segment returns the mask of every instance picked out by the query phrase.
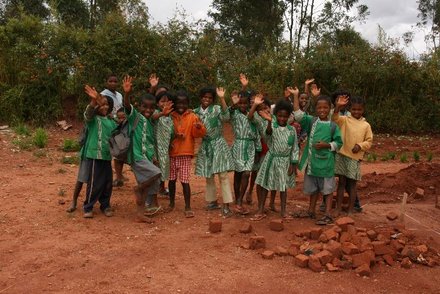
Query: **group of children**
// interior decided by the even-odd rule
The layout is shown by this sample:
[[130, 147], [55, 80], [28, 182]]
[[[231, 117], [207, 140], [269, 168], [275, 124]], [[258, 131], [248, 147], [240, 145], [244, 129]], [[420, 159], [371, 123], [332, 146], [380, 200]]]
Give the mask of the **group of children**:
[[[349, 195], [348, 213], [352, 213], [357, 196], [356, 185], [361, 176], [360, 162], [372, 143], [372, 131], [364, 116], [365, 102], [363, 98], [350, 96], [347, 92], [336, 93], [333, 103], [330, 97], [321, 94], [313, 79], [305, 81], [305, 93], [300, 95], [298, 88], [286, 87], [284, 97], [273, 106], [267, 97], [247, 89], [248, 81], [246, 75], [240, 74], [241, 91], [231, 93], [231, 106], [226, 105], [224, 88], [205, 87], [199, 91], [200, 106], [193, 110], [189, 108], [190, 98], [186, 91], [171, 92], [168, 87], [158, 85], [159, 78], [151, 74], [149, 93], [142, 94], [136, 103], [131, 102], [132, 78], [127, 76], [123, 81], [124, 97], [116, 91], [118, 81], [114, 74], [107, 79], [107, 89], [100, 93], [88, 85], [85, 90], [91, 100], [84, 114], [88, 134], [81, 150], [81, 164], [70, 212], [76, 209], [76, 201], [83, 182], [88, 184], [84, 204], [84, 218], [93, 217], [93, 206], [98, 200], [105, 216], [113, 216], [110, 201], [112, 187], [123, 185], [122, 169], [124, 162], [114, 160], [116, 180], [112, 180], [111, 158], [108, 140], [116, 126], [116, 120], [120, 124], [127, 124], [131, 141], [126, 162], [130, 165], [137, 182], [134, 190], [137, 205], [136, 222], [152, 222], [150, 217], [160, 209], [157, 200], [157, 193], [169, 194], [169, 205], [164, 211], [172, 211], [175, 206], [176, 180], [181, 182], [185, 204], [184, 217], [192, 217], [190, 179], [192, 160], [195, 155], [195, 138], [202, 138], [195, 162], [195, 174], [206, 179], [205, 198], [207, 202], [206, 210], [221, 209], [223, 217], [230, 217], [235, 213], [243, 215], [250, 214], [246, 205], [252, 204], [252, 191], [255, 183], [259, 208], [251, 220], [257, 221], [266, 217], [265, 204], [268, 193], [271, 190], [270, 209], [275, 210], [274, 200], [277, 190], [280, 195], [281, 215], [285, 220], [294, 217], [314, 217], [319, 194], [323, 194], [324, 216], [316, 222], [323, 225], [333, 222], [332, 214], [333, 192], [337, 189], [336, 214], [340, 213], [345, 190]], [[287, 189], [294, 187], [298, 167], [304, 174], [304, 193], [310, 196], [309, 210], [296, 212], [291, 215], [287, 213]], [[230, 148], [223, 135], [223, 124], [230, 120], [234, 135], [234, 144]], [[215, 175], [219, 178], [223, 206], [218, 205]], [[233, 195], [228, 173], [234, 171]], [[169, 193], [163, 185], [168, 179]], [[335, 173], [340, 178], [336, 189]], [[299, 153], [302, 145], [305, 145], [300, 158]]]

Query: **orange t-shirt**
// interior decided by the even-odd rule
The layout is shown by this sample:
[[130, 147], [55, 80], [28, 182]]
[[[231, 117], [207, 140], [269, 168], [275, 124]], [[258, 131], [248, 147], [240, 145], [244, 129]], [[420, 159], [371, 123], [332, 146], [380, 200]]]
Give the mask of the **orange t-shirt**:
[[[187, 155], [194, 156], [195, 138], [203, 138], [206, 134], [206, 129], [205, 127], [196, 114], [193, 113], [192, 110], [188, 110], [181, 115], [176, 112], [171, 112], [171, 117], [173, 121], [174, 127], [174, 134], [175, 136], [171, 143], [170, 153], [170, 157], [183, 156]], [[201, 124], [200, 128], [196, 127], [196, 122]], [[183, 138], [178, 135], [183, 133]]]

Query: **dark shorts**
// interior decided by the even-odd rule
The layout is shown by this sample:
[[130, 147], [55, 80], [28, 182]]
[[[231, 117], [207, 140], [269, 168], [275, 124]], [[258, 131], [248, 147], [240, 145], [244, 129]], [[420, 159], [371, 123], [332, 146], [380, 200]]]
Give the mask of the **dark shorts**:
[[324, 195], [326, 195], [330, 194], [334, 192], [336, 188], [336, 182], [334, 177], [319, 177], [308, 175], [305, 172], [304, 179], [304, 194], [308, 195], [312, 195], [320, 192]]
[[87, 183], [90, 177], [91, 167], [92, 169], [91, 163], [92, 165], [92, 160], [86, 158], [80, 161], [79, 169], [77, 179], [78, 182]]
[[[146, 159], [143, 160], [137, 161], [135, 161], [131, 166], [131, 167], [135, 176], [136, 180], [138, 184], [139, 185], [147, 181], [156, 176], [161, 174], [161, 172], [159, 168], [151, 162]], [[160, 179], [158, 178], [156, 182], [152, 184], [151, 188], [148, 194], [152, 195], [157, 193], [156, 188], [157, 190], [159, 189]]]

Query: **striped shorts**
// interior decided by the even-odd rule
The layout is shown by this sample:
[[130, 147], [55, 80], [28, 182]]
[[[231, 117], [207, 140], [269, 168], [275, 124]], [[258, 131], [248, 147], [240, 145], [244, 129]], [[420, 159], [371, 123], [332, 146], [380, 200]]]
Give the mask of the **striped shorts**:
[[188, 156], [182, 156], [170, 157], [170, 173], [169, 180], [172, 181], [178, 180], [183, 183], [189, 183], [191, 168], [192, 156], [186, 155]]

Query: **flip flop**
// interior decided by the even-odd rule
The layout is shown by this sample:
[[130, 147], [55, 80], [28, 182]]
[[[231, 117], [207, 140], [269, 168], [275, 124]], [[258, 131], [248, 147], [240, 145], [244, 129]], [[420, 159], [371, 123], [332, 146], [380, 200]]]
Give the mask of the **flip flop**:
[[260, 221], [267, 217], [267, 215], [265, 214], [257, 214], [255, 215], [251, 218], [249, 219], [252, 221]]
[[294, 212], [291, 214], [293, 218], [310, 218], [314, 219], [316, 217], [315, 214], [307, 211], [300, 211], [298, 212]]
[[326, 216], [323, 217], [317, 221], [316, 222], [315, 224], [318, 225], [326, 225], [330, 224], [334, 222], [332, 217], [326, 215]]
[[242, 215], [246, 215], [250, 213], [250, 211], [244, 207], [242, 206], [237, 205], [235, 208], [235, 212]]
[[147, 208], [146, 212], [143, 214], [146, 216], [153, 216], [161, 210], [163, 208], [160, 206], [156, 207]]
[[287, 221], [295, 219], [293, 217], [289, 215], [286, 215], [282, 217], [283, 219], [283, 220]]
[[193, 218], [195, 215], [193, 211], [189, 210], [188, 210], [184, 212], [185, 217], [188, 218]]

